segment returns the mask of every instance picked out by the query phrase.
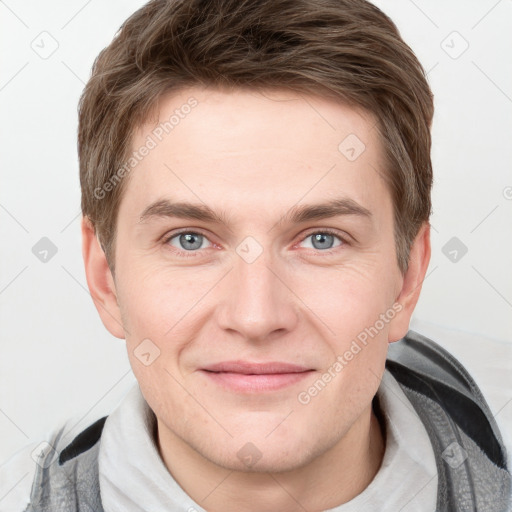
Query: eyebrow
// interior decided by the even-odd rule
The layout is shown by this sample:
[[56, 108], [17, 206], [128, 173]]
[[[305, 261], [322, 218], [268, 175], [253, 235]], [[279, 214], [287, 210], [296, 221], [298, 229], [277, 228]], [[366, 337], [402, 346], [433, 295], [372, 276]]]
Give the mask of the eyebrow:
[[[353, 200], [349, 198], [340, 198], [319, 204], [294, 206], [279, 220], [277, 224], [289, 223], [296, 224], [308, 221], [317, 220], [343, 215], [351, 215], [371, 219], [372, 215], [370, 211]], [[145, 209], [140, 216], [139, 223], [146, 222], [153, 218], [165, 217], [188, 219], [192, 219], [217, 224], [229, 225], [229, 218], [223, 211], [217, 213], [207, 206], [203, 204], [197, 204], [186, 202], [172, 202], [166, 199], [162, 199], [154, 202]]]

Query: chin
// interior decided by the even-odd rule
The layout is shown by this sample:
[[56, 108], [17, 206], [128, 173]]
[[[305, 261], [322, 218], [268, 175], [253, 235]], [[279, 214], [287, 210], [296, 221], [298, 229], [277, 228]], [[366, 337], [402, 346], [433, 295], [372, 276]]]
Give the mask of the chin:
[[262, 474], [265, 473], [280, 473], [287, 472], [299, 469], [308, 463], [309, 459], [304, 451], [304, 447], [298, 447], [294, 451], [285, 453], [281, 450], [275, 452], [264, 448], [260, 450], [254, 461], [240, 460], [238, 453], [228, 459], [221, 457], [217, 460], [211, 460], [218, 465], [228, 470], [246, 473]]
[[207, 446], [202, 455], [217, 465], [229, 470], [247, 473], [278, 473], [296, 470], [306, 465], [327, 450], [331, 445], [335, 444], [335, 440], [328, 439], [324, 436], [316, 441], [310, 437], [306, 438], [302, 436], [293, 437], [289, 435], [286, 439], [280, 438], [273, 440], [265, 439], [265, 435], [251, 435], [237, 436], [226, 445]]

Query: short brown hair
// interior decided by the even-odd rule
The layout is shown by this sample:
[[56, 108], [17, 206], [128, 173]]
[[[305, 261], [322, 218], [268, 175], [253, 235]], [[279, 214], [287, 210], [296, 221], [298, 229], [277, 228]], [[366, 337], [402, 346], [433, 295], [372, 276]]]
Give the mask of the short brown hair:
[[91, 220], [113, 272], [116, 218], [126, 179], [113, 186], [104, 187], [129, 158], [133, 130], [144, 122], [163, 94], [190, 86], [199, 85], [224, 88], [247, 87], [259, 89], [286, 88], [302, 93], [327, 96], [366, 110], [375, 116], [387, 159], [385, 170], [394, 205], [395, 240], [398, 265], [402, 273], [407, 269], [410, 247], [423, 222], [428, 221], [431, 211], [432, 166], [430, 156], [433, 98], [422, 67], [411, 50], [402, 39], [394, 23], [375, 6], [364, 0], [151, 0], [124, 22], [114, 39], [95, 59], [91, 76], [80, 99], [78, 141], [83, 215]]

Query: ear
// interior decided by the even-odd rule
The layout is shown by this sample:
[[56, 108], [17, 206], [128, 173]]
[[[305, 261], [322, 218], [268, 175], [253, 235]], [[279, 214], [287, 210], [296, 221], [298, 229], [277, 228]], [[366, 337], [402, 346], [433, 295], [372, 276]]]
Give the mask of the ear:
[[401, 308], [398, 313], [390, 323], [389, 336], [389, 342], [397, 341], [405, 336], [409, 329], [409, 323], [416, 305], [418, 301], [422, 286], [430, 260], [431, 255], [430, 234], [430, 226], [428, 222], [424, 222], [417, 235], [410, 249], [408, 269], [403, 276], [401, 290], [395, 302]]
[[125, 334], [121, 318], [121, 314], [117, 299], [114, 280], [111, 272], [104, 252], [98, 240], [91, 222], [87, 217], [83, 217], [81, 225], [82, 235], [82, 250], [88, 287], [95, 306], [105, 327], [114, 336], [121, 339], [125, 339]]

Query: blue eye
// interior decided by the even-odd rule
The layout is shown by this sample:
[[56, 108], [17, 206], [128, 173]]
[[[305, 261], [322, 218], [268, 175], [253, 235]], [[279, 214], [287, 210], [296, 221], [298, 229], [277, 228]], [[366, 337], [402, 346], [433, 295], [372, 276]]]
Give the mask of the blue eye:
[[[179, 256], [198, 256], [205, 255], [199, 250], [208, 248], [213, 246], [206, 236], [198, 232], [192, 231], [182, 231], [170, 236], [165, 239], [165, 244], [173, 247], [173, 251]], [[336, 233], [327, 229], [314, 231], [304, 237], [300, 243], [306, 248], [329, 254], [333, 250], [343, 245], [346, 245], [346, 240]]]
[[[207, 241], [207, 238], [203, 235], [199, 233], [193, 232], [182, 232], [184, 233], [179, 233], [168, 238], [167, 242], [172, 246], [182, 250], [189, 251], [195, 251], [199, 249], [203, 248], [203, 242]], [[176, 240], [178, 245], [173, 242]]]
[[[331, 232], [327, 231], [320, 231], [309, 234], [304, 240], [305, 241], [311, 240], [311, 244], [310, 248], [321, 250], [328, 250], [339, 246], [343, 244], [344, 242], [339, 236]], [[340, 241], [338, 244], [334, 245], [336, 240]]]

